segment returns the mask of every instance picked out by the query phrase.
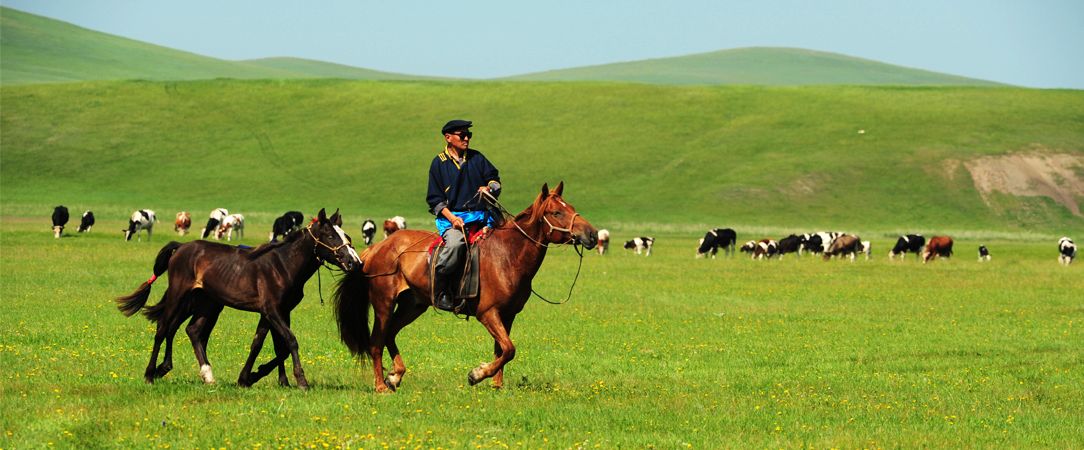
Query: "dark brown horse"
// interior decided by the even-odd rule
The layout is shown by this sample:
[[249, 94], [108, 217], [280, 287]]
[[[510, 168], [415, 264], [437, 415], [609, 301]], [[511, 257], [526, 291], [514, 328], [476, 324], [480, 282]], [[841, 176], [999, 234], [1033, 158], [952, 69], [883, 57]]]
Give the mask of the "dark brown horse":
[[[340, 227], [342, 222], [337, 210], [330, 219], [322, 208], [315, 220], [306, 228], [281, 242], [266, 244], [256, 249], [245, 249], [201, 240], [182, 244], [172, 241], [160, 251], [155, 262], [152, 277], [131, 294], [117, 299], [118, 307], [127, 317], [144, 308], [149, 296], [152, 283], [168, 269], [169, 285], [161, 300], [143, 311], [148, 320], [157, 323], [154, 346], [144, 379], [149, 383], [167, 374], [172, 368], [172, 340], [179, 326], [189, 317], [193, 318], [186, 330], [191, 340], [203, 380], [208, 383], [215, 382], [205, 353], [209, 336], [224, 306], [260, 313], [261, 319], [245, 366], [238, 382], [245, 387], [267, 374], [274, 367], [280, 367], [280, 383], [286, 383], [282, 361], [292, 355], [295, 379], [301, 389], [308, 386], [300, 363], [297, 340], [289, 327], [291, 312], [302, 299], [305, 282], [315, 273], [322, 261], [331, 262], [345, 271], [354, 270], [361, 262], [349, 239]], [[276, 346], [276, 357], [261, 367], [254, 380], [250, 370], [270, 329], [273, 333]], [[163, 340], [167, 343], [162, 363], [156, 367], [158, 354]]]
[[[427, 310], [431, 303], [426, 251], [436, 233], [402, 229], [369, 249], [363, 256], [363, 269], [348, 274], [342, 278], [335, 294], [336, 314], [342, 340], [354, 355], [367, 354], [373, 363], [375, 389], [379, 392], [398, 389], [406, 369], [395, 341], [397, 333]], [[474, 315], [493, 337], [495, 359], [470, 370], [467, 381], [472, 385], [492, 376], [494, 388], [503, 385], [503, 367], [515, 357], [515, 348], [509, 337], [515, 317], [524, 307], [531, 294], [531, 282], [541, 265], [550, 244], [575, 243], [591, 250], [597, 242], [597, 230], [561, 198], [563, 187], [562, 182], [551, 192], [545, 184], [535, 202], [514, 218], [499, 225], [480, 244], [480, 288]], [[382, 357], [386, 346], [393, 362], [391, 373], [385, 379]], [[368, 318], [370, 305], [375, 315], [371, 332]]]

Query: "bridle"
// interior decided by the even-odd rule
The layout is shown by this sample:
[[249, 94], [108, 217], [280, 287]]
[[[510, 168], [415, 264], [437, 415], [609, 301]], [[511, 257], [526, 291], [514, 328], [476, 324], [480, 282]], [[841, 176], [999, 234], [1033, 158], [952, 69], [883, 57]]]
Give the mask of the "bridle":
[[337, 251], [344, 247], [349, 246], [349, 242], [344, 240], [342, 244], [334, 247], [323, 242], [317, 237], [315, 235], [311, 230], [312, 224], [311, 224], [305, 228], [308, 233], [314, 240], [314, 254], [323, 261], [327, 263], [326, 259], [321, 257], [317, 252], [317, 248], [321, 246], [329, 250], [334, 255], [337, 262], [341, 263], [340, 259], [337, 254]]

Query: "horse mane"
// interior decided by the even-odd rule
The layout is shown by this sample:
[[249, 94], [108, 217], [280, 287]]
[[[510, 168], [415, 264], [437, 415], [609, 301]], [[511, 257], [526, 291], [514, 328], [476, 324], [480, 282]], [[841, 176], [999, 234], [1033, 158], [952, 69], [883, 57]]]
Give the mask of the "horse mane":
[[515, 216], [514, 220], [518, 222], [522, 219], [528, 218], [532, 223], [538, 220], [538, 216], [541, 214], [542, 210], [541, 206], [548, 197], [543, 198], [541, 192], [533, 203], [524, 210]]
[[303, 231], [299, 230], [289, 234], [280, 241], [266, 243], [262, 245], [245, 255], [250, 260], [254, 260], [271, 251], [294, 242], [301, 238]]

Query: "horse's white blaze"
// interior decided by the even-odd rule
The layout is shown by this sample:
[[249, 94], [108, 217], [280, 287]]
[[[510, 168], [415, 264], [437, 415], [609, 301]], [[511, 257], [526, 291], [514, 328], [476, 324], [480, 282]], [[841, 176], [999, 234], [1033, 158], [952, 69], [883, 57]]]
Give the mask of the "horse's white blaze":
[[206, 364], [201, 366], [199, 373], [202, 380], [207, 384], [214, 384], [215, 381], [211, 367], [209, 364]]
[[[346, 236], [343, 230], [337, 225], [333, 225], [333, 228], [336, 232], [341, 240], [345, 244], [350, 244], [349, 240]], [[355, 263], [360, 263], [360, 256], [356, 252], [352, 245], [347, 245], [347, 249], [350, 255]]]
[[397, 374], [392, 374], [387, 377], [387, 382], [393, 386], [397, 387], [400, 385], [401, 381], [401, 376]]

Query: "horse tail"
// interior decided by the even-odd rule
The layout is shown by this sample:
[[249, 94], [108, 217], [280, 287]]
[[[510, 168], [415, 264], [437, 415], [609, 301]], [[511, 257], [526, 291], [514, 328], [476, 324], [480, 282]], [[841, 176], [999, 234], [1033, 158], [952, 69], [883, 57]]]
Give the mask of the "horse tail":
[[131, 316], [143, 308], [149, 298], [151, 287], [155, 280], [168, 269], [169, 260], [173, 254], [181, 244], [175, 241], [172, 241], [162, 248], [156, 258], [153, 268], [153, 276], [142, 284], [131, 294], [117, 298], [118, 308], [125, 316]]
[[367, 355], [370, 335], [368, 321], [370, 302], [367, 278], [360, 270], [347, 273], [340, 280], [334, 294], [335, 314], [339, 328], [341, 340], [354, 355]]

